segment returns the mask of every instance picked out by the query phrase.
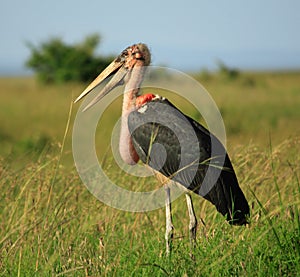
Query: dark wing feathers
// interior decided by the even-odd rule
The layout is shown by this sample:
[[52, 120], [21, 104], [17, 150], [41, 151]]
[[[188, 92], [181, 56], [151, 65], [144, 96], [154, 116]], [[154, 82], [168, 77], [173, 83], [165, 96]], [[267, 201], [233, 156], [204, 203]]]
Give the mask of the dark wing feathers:
[[240, 188], [233, 168], [225, 149], [218, 139], [205, 128], [194, 120], [186, 116], [181, 112], [167, 100], [163, 99], [156, 99], [147, 103], [136, 111], [130, 113], [128, 121], [129, 130], [132, 136], [133, 144], [141, 160], [154, 169], [184, 186], [190, 190], [202, 196], [216, 206], [217, 210], [226, 217], [230, 223], [239, 225], [246, 224], [249, 213], [249, 207], [244, 195]]

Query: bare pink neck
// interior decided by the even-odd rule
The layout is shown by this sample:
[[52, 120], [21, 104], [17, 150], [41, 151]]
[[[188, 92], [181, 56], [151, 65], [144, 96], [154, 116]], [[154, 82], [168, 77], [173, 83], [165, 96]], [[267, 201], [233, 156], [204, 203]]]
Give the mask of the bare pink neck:
[[122, 111], [121, 128], [120, 134], [119, 149], [120, 155], [124, 162], [130, 165], [136, 164], [138, 162], [139, 158], [133, 146], [131, 136], [128, 127], [128, 116], [136, 107], [136, 100], [139, 90], [139, 86], [142, 80], [144, 71], [143, 67], [133, 68], [130, 79], [126, 85], [124, 94]]

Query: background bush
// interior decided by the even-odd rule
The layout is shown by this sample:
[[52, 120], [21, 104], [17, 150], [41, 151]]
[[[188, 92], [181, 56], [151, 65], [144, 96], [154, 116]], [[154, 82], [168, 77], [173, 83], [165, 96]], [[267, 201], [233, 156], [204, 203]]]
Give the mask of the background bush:
[[31, 50], [31, 55], [25, 65], [36, 72], [38, 79], [44, 83], [61, 83], [69, 81], [81, 81], [85, 82], [90, 81], [96, 77], [112, 60], [114, 58], [107, 56], [96, 56], [95, 51], [100, 41], [100, 36], [97, 34], [93, 34], [86, 37], [83, 42], [70, 45], [63, 42], [61, 38], [53, 38], [45, 42], [42, 42], [39, 46], [35, 46], [31, 43], [27, 43], [28, 48]]

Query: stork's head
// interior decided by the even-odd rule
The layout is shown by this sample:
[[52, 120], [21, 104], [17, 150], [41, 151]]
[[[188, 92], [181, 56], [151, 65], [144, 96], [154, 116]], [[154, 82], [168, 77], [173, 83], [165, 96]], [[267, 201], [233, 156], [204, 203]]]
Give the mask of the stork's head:
[[114, 74], [115, 74], [111, 80], [93, 100], [86, 106], [84, 110], [85, 110], [92, 106], [96, 103], [112, 90], [116, 87], [125, 83], [130, 79], [133, 69], [139, 68], [142, 69], [142, 67], [147, 66], [150, 64], [151, 57], [150, 52], [146, 44], [140, 43], [126, 48], [108, 67], [99, 74], [96, 78], [81, 94], [75, 101], [75, 103], [77, 102], [85, 96], [96, 87], [102, 83], [105, 79]]

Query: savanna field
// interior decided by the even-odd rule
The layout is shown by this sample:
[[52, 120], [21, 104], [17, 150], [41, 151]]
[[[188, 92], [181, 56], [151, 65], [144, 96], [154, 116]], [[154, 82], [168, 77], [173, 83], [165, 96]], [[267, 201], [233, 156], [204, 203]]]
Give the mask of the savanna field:
[[[189, 221], [184, 194], [173, 203], [174, 242], [172, 256], [165, 256], [165, 209], [139, 213], [131, 213], [112, 208], [102, 203], [91, 194], [81, 181], [74, 165], [72, 153], [72, 127], [79, 104], [71, 104], [84, 88], [86, 84], [42, 85], [33, 78], [0, 78], [0, 276], [7, 276], [299, 276], [300, 272], [300, 91], [300, 72], [253, 73], [246, 72], [233, 76], [201, 72], [193, 75], [208, 91], [215, 101], [222, 115], [227, 133], [227, 148], [243, 190], [251, 208], [251, 224], [242, 227], [230, 226], [210, 203], [197, 195], [193, 195], [195, 210], [199, 221], [196, 247], [191, 258], [188, 231]], [[121, 186], [129, 189], [146, 191], [160, 186], [153, 177], [141, 179], [122, 173], [115, 163], [110, 148], [110, 134], [121, 113], [121, 96], [109, 106], [102, 120], [101, 128], [97, 128], [96, 143], [99, 161], [110, 178]], [[157, 92], [166, 97], [188, 115], [202, 122], [201, 116], [177, 96], [166, 92]]]

